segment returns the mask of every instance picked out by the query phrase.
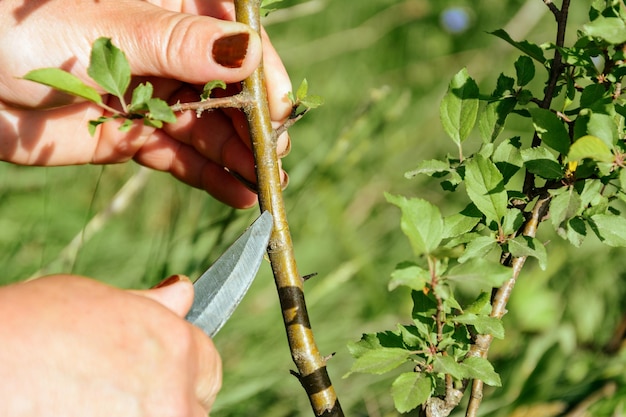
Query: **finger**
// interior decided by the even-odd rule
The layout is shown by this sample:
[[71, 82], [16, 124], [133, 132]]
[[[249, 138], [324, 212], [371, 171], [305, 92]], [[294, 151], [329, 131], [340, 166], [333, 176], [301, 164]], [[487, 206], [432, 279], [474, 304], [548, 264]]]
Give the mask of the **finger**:
[[210, 410], [222, 385], [222, 364], [221, 359], [212, 341], [198, 328], [194, 327], [193, 329], [196, 342], [197, 348], [197, 357], [198, 369], [196, 381], [196, 397], [202, 408], [208, 413]]
[[262, 30], [263, 58], [268, 95], [268, 101], [272, 121], [282, 124], [287, 119], [293, 107], [288, 95], [292, 90], [291, 82], [283, 63], [264, 29]]
[[113, 40], [126, 53], [134, 73], [175, 79], [200, 85], [210, 80], [222, 80], [229, 83], [243, 80], [247, 76], [259, 65], [262, 52], [259, 37], [245, 25], [235, 22], [220, 20], [211, 17], [190, 15], [172, 12], [146, 3], [133, 1], [128, 3], [129, 10], [124, 7], [116, 7], [114, 12], [100, 17], [102, 21], [100, 25], [106, 27], [108, 33], [115, 34]]
[[156, 130], [133, 157], [139, 163], [150, 168], [170, 173], [176, 178], [194, 187], [205, 190], [217, 199], [235, 208], [245, 208], [253, 206], [257, 201], [257, 196], [253, 193], [221, 166], [209, 160], [192, 147], [172, 138], [161, 130]]
[[153, 288], [149, 290], [129, 290], [129, 292], [151, 299], [166, 307], [180, 317], [185, 317], [192, 305], [194, 297], [194, 288], [189, 278], [183, 275], [174, 275], [167, 278], [158, 284]]

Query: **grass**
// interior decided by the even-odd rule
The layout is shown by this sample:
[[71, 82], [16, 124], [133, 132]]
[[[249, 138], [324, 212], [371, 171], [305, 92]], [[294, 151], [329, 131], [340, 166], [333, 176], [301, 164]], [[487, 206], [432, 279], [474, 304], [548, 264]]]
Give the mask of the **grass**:
[[[292, 128], [292, 153], [283, 161], [292, 179], [285, 197], [301, 275], [319, 273], [306, 284], [309, 311], [322, 353], [337, 353], [329, 363], [329, 370], [347, 415], [395, 416], [389, 392], [390, 378], [357, 375], [342, 379], [352, 362], [345, 345], [365, 332], [386, 329], [409, 319], [409, 297], [401, 290], [387, 292], [388, 278], [396, 263], [411, 258], [410, 248], [399, 228], [399, 212], [384, 201], [383, 191], [426, 198], [452, 212], [463, 204], [442, 193], [437, 185], [424, 179], [406, 180], [403, 175], [421, 160], [456, 151], [440, 127], [437, 108], [452, 75], [465, 66], [486, 92], [492, 90], [499, 71], [512, 73], [516, 51], [485, 32], [506, 26], [510, 33], [541, 43], [552, 40], [552, 21], [539, 0], [520, 1], [480, 0], [476, 1], [376, 0], [346, 2], [315, 0], [284, 2], [284, 8], [268, 17], [267, 28], [296, 85], [306, 76], [312, 93], [324, 96], [326, 103]], [[141, 171], [133, 164], [103, 167], [25, 168], [0, 163], [0, 253], [4, 283], [25, 279], [39, 271], [80, 273], [125, 288], [147, 288], [172, 272], [198, 276], [257, 215], [256, 210], [234, 211], [160, 173], [151, 173], [124, 211], [111, 217], [73, 256], [62, 256], [64, 249], [96, 213], [104, 212], [124, 183]], [[542, 273], [531, 264], [526, 273], [534, 279], [521, 282], [507, 318], [507, 339], [494, 347], [494, 354], [507, 385], [485, 401], [485, 411], [504, 416], [532, 406], [561, 410], [596, 391], [608, 377], [590, 364], [606, 363], [577, 345], [595, 346], [608, 340], [623, 308], [623, 266], [615, 260], [624, 253], [589, 244], [574, 256], [563, 244], [551, 245], [550, 269]], [[212, 416], [293, 416], [309, 414], [309, 403], [296, 379], [289, 375], [291, 364], [269, 266], [265, 264], [245, 301], [215, 340], [224, 360], [224, 386]], [[471, 7], [473, 19], [470, 30], [458, 36], [442, 30], [439, 20], [442, 11], [449, 6]], [[583, 19], [586, 10], [572, 10], [574, 23]], [[581, 252], [593, 262], [579, 262]], [[584, 299], [589, 292], [595, 294], [594, 300]]]

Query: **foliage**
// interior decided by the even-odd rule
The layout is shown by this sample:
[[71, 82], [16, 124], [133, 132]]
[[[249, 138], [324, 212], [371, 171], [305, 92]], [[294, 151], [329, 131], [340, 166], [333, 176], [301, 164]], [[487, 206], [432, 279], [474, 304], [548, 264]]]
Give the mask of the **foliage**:
[[124, 123], [118, 128], [122, 131], [128, 131], [131, 127], [133, 119], [141, 119], [146, 125], [158, 128], [162, 127], [164, 122], [173, 123], [177, 119], [167, 103], [162, 99], [153, 97], [153, 85], [149, 82], [142, 83], [133, 89], [131, 102], [127, 104], [125, 97], [131, 81], [131, 70], [124, 53], [112, 43], [110, 39], [102, 37], [96, 40], [93, 44], [87, 73], [102, 89], [119, 100], [121, 110], [117, 110], [104, 103], [100, 95], [96, 89], [85, 84], [77, 77], [67, 72], [57, 68], [47, 68], [32, 70], [22, 78], [44, 84], [64, 92], [83, 98], [96, 104], [113, 114], [109, 116], [104, 116], [89, 122], [89, 131], [93, 135], [97, 127], [104, 122], [121, 118], [125, 119]]
[[[428, 415], [448, 415], [453, 407], [433, 414], [437, 400], [457, 406], [470, 380], [480, 380], [489, 385], [500, 386], [500, 379], [483, 353], [493, 337], [505, 337], [501, 319], [510, 291], [526, 258], [534, 257], [544, 271], [549, 265], [546, 243], [536, 237], [537, 226], [549, 217], [549, 223], [559, 236], [578, 248], [593, 235], [608, 246], [626, 247], [626, 218], [622, 215], [626, 186], [624, 158], [626, 150], [626, 109], [620, 85], [626, 72], [623, 44], [626, 40], [624, 5], [619, 1], [595, 1], [589, 12], [590, 21], [578, 33], [578, 38], [571, 47], [563, 44], [568, 2], [559, 10], [554, 6], [550, 9], [560, 23], [556, 43], [535, 44], [528, 41], [514, 41], [504, 29], [491, 32], [524, 53], [514, 63], [514, 77], [500, 73], [490, 94], [480, 93], [477, 82], [463, 69], [454, 76], [440, 105], [440, 116], [444, 130], [458, 148], [458, 156], [421, 162], [408, 176], [423, 174], [440, 179], [443, 190], [458, 193], [465, 191], [468, 205], [462, 211], [443, 217], [438, 207], [425, 200], [387, 195], [387, 200], [402, 209], [401, 228], [410, 241], [415, 261], [400, 263], [391, 275], [390, 290], [402, 285], [410, 288], [413, 305], [411, 326], [398, 325], [397, 330], [366, 334], [360, 341], [349, 346], [355, 361], [350, 371], [378, 374], [409, 364], [411, 369], [397, 377], [391, 388], [397, 411], [407, 412], [421, 405]], [[522, 118], [532, 135], [528, 137], [501, 137], [505, 124], [513, 117]], [[464, 146], [477, 124], [482, 142], [475, 152], [464, 156]], [[476, 299], [461, 305], [457, 285], [479, 292]], [[527, 86], [537, 77], [536, 65], [544, 77], [543, 96]], [[471, 398], [467, 413], [475, 413]]]

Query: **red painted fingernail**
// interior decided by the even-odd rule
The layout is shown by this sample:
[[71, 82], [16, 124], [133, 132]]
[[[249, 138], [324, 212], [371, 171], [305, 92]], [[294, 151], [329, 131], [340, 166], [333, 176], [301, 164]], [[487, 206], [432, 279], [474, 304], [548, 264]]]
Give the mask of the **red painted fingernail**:
[[237, 33], [239, 34], [229, 35], [216, 40], [213, 44], [212, 54], [215, 62], [227, 68], [237, 68], [241, 67], [246, 56], [248, 48], [249, 38], [250, 37], [249, 33]]
[[161, 288], [164, 287], [175, 284], [175, 283], [181, 281], [183, 276], [179, 275], [174, 275], [165, 279], [153, 287], [153, 289]]

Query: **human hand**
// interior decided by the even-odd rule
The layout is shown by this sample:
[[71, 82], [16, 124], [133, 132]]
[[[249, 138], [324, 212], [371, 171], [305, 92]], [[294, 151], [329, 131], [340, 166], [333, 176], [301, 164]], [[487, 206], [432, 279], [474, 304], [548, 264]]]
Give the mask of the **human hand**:
[[169, 285], [146, 291], [123, 291], [79, 276], [56, 275], [0, 288], [0, 338], [3, 342], [0, 351], [0, 380], [5, 381], [0, 387], [0, 415], [18, 417], [44, 416], [87, 417], [123, 416], [128, 417], [205, 417], [221, 385], [221, 362], [212, 342], [201, 330], [185, 321], [184, 317], [193, 302], [193, 287], [190, 281], [182, 277]]
[[[226, 170], [233, 172], [255, 184], [256, 179], [245, 119], [240, 111], [232, 109], [206, 112], [198, 119], [193, 112], [180, 114], [177, 122], [156, 130], [137, 122], [128, 133], [118, 131], [119, 123], [109, 122], [99, 127], [93, 138], [88, 134], [87, 122], [104, 115], [102, 108], [19, 78], [33, 69], [55, 67], [68, 70], [90, 86], [97, 87], [86, 74], [92, 42], [101, 36], [109, 37], [126, 55], [130, 63], [134, 85], [148, 80], [153, 84], [155, 95], [171, 103], [199, 100], [198, 87], [211, 80], [222, 80], [228, 83], [237, 83], [252, 73], [264, 56], [271, 117], [276, 128], [285, 121], [292, 109], [287, 94], [291, 86], [283, 64], [264, 33], [262, 42], [247, 26], [234, 22], [233, 0], [178, 1], [105, 0], [93, 1], [55, 0], [39, 1], [4, 0], [0, 5], [0, 160], [26, 165], [59, 165], [120, 163], [132, 159], [145, 166], [167, 172], [192, 186], [204, 189], [218, 199], [235, 207], [247, 207], [256, 203], [256, 196]], [[221, 40], [229, 37], [232, 42], [228, 53], [214, 53]], [[281, 156], [288, 148], [288, 136], [283, 134], [276, 150]], [[103, 95], [104, 104], [119, 108], [113, 97]], [[288, 177], [282, 172], [284, 183]]]

